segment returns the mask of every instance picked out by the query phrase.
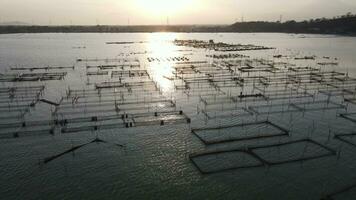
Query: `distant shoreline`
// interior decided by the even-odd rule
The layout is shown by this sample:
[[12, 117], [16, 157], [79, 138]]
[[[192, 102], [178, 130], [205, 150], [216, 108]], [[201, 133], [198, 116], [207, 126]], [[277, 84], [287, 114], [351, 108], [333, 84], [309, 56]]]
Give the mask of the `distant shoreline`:
[[261, 21], [253, 22], [240, 22], [230, 25], [147, 25], [125, 26], [106, 25], [86, 26], [20, 26], [16, 25], [12, 26], [10, 25], [0, 26], [0, 34], [31, 33], [142, 33], [165, 32], [190, 33], [279, 33], [302, 34], [327, 34], [351, 36], [356, 36], [356, 15], [348, 15], [337, 18], [325, 19], [325, 18], [299, 22], [293, 21], [287, 21], [283, 23], [279, 22], [265, 22]]
[[180, 27], [182, 26], [172, 28], [171, 26], [164, 26], [158, 29], [156, 26], [152, 26], [141, 28], [124, 27], [120, 26], [119, 28], [116, 26], [0, 26], [0, 35], [11, 34], [30, 34], [53, 33], [163, 33], [167, 32], [182, 33], [274, 33], [297, 34], [311, 34], [334, 35], [338, 35], [356, 37], [356, 32], [352, 32], [330, 31], [327, 32], [323, 31], [307, 31], [309, 30], [301, 31], [278, 31], [260, 30], [256, 31], [236, 30], [227, 30], [227, 28], [201, 27]]

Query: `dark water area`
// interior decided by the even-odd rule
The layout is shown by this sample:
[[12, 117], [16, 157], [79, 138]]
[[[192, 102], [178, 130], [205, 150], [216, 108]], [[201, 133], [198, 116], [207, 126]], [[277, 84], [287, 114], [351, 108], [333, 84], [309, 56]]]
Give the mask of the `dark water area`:
[[[319, 199], [327, 197], [334, 199], [353, 199], [356, 193], [355, 157], [356, 149], [356, 66], [356, 38], [330, 35], [273, 34], [267, 33], [250, 34], [227, 33], [170, 33], [64, 34], [18, 34], [0, 35], [0, 189], [1, 199]], [[212, 40], [229, 44], [251, 44], [249, 48], [260, 46], [274, 48], [261, 50], [227, 51], [193, 47], [187, 40]], [[176, 39], [187, 42], [177, 44]]]

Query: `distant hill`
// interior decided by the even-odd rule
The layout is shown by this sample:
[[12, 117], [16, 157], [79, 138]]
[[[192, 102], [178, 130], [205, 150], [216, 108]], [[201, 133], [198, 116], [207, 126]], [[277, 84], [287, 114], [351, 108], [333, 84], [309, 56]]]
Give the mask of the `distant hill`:
[[30, 26], [30, 24], [24, 22], [18, 21], [10, 21], [8, 22], [0, 22], [0, 26]]
[[172, 25], [168, 26], [160, 25], [132, 26], [110, 26], [106, 25], [88, 26], [35, 26], [20, 22], [12, 22], [11, 25], [4, 25], [0, 26], [0, 34], [19, 33], [102, 33], [106, 32], [111, 33], [118, 33], [123, 32], [127, 33], [134, 32], [269, 32], [292, 33], [307, 33], [330, 34], [352, 35], [356, 36], [356, 15], [348, 14], [330, 19], [325, 18], [317, 19], [313, 19], [306, 21], [297, 22], [293, 20], [284, 22], [268, 22], [264, 21], [246, 22], [238, 22], [231, 25]]
[[356, 35], [356, 16], [349, 14], [347, 15], [336, 18], [330, 19], [323, 18], [319, 19], [314, 19], [307, 21], [297, 22], [293, 20], [291, 21], [287, 21], [283, 23], [277, 22], [250, 22], [236, 23], [232, 25], [228, 28], [228, 31], [235, 32], [275, 32], [298, 33], [309, 33], [332, 34], [347, 34]]

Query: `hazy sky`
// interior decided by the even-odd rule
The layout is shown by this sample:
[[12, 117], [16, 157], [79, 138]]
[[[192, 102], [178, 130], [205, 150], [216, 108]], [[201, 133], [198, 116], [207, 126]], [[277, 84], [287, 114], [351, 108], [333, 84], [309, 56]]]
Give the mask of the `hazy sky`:
[[121, 25], [134, 24], [167, 24], [167, 15], [171, 24], [227, 24], [232, 23], [236, 20], [241, 20], [243, 15], [245, 21], [256, 20], [265, 20], [274, 21], [278, 20], [280, 15], [283, 15], [283, 20], [295, 19], [299, 20], [325, 16], [326, 17], [341, 15], [347, 12], [351, 12], [356, 14], [356, 0], [298, 0], [294, 1], [284, 0], [0, 0], [0, 22], [11, 21], [21, 21], [29, 23], [44, 25], [49, 24], [55, 25], [62, 24], [66, 25], [71, 24], [81, 24], [85, 25], [94, 24], [117, 24]]

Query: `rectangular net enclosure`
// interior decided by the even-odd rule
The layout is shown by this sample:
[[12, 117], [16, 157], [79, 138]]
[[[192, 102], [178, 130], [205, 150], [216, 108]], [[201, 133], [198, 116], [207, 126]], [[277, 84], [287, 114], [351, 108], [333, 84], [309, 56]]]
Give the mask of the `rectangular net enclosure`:
[[340, 117], [353, 122], [356, 123], [356, 113], [344, 113], [339, 115]]
[[230, 170], [245, 169], [257, 167], [280, 165], [284, 164], [307, 161], [336, 155], [336, 151], [311, 139], [302, 139], [299, 140], [259, 146], [255, 146], [223, 150], [210, 151], [199, 153], [190, 154], [189, 158], [199, 171], [203, 174], [209, 174], [230, 171]]
[[352, 183], [352, 184], [342, 187], [334, 191], [330, 192], [322, 197], [321, 200], [329, 200], [346, 199], [350, 199], [348, 198], [356, 196], [356, 183]]
[[274, 91], [264, 92], [263, 94], [268, 101], [276, 100], [289, 99], [298, 99], [303, 98], [307, 99], [307, 98], [311, 99], [315, 96], [312, 94], [310, 94], [306, 92], [299, 92], [299, 93], [295, 91], [280, 91], [272, 92]]
[[47, 135], [54, 134], [54, 129], [55, 125], [53, 121], [30, 121], [18, 120], [20, 121], [15, 121], [12, 123], [3, 124], [2, 122], [0, 125], [0, 139], [16, 138], [30, 136]]
[[316, 111], [329, 110], [346, 109], [346, 108], [344, 105], [336, 103], [331, 101], [326, 100], [323, 100], [319, 101], [301, 102], [296, 103], [292, 103], [293, 106], [304, 111]]
[[234, 125], [226, 126], [220, 126], [208, 128], [196, 129], [192, 129], [192, 133], [193, 133], [206, 145], [223, 143], [237, 141], [257, 139], [272, 137], [283, 136], [288, 136], [288, 130], [285, 129], [269, 121], [257, 121], [259, 122], [243, 123]]
[[264, 163], [251, 153], [247, 151], [240, 149], [234, 150], [221, 151], [213, 152], [209, 152], [198, 154], [194, 154], [190, 155], [190, 159], [195, 166], [203, 174], [211, 174], [215, 173], [228, 171], [240, 169], [245, 169], [264, 166]]
[[208, 106], [210, 105], [214, 105], [229, 104], [234, 102], [234, 100], [226, 95], [216, 95], [214, 96], [200, 96], [200, 101], [205, 104], [204, 105]]
[[281, 113], [300, 112], [316, 111], [333, 110], [345, 110], [346, 108], [344, 105], [332, 102], [333, 101], [324, 100], [318, 101], [308, 100], [308, 97], [306, 100], [301, 102], [272, 104], [268, 104], [252, 106], [249, 106], [248, 109], [258, 115], [265, 114], [276, 114]]
[[10, 70], [13, 71], [32, 71], [30, 72], [35, 71], [51, 71], [64, 70], [73, 69], [74, 71], [75, 67], [73, 66], [69, 67], [57, 66], [51, 66], [53, 67], [48, 66], [46, 67], [10, 67]]
[[[187, 115], [182, 112], [184, 111], [173, 111], [169, 112], [163, 112], [147, 113], [143, 113], [128, 115], [128, 118], [124, 119], [125, 124], [130, 126], [131, 127], [158, 125], [162, 126], [170, 124], [188, 124], [192, 121], [191, 120]], [[132, 126], [131, 125], [132, 122]]]
[[100, 76], [107, 75], [110, 73], [107, 71], [88, 71], [87, 74], [87, 76]]
[[118, 70], [116, 69], [125, 70], [136, 69], [140, 68], [140, 63], [120, 63], [116, 64], [112, 64], [94, 65], [90, 65], [86, 66], [87, 69], [91, 69], [106, 70]]
[[345, 134], [336, 134], [335, 133], [334, 138], [346, 143], [355, 147], [356, 147], [356, 133], [349, 133]]
[[296, 162], [311, 160], [324, 157], [336, 155], [336, 151], [320, 143], [310, 139], [303, 139], [295, 141], [274, 144], [255, 147], [250, 148], [252, 152], [265, 161], [269, 165], [276, 165], [289, 163]]
[[353, 88], [333, 88], [321, 90], [319, 90], [319, 93], [323, 94], [327, 96], [346, 96], [355, 95], [356, 93], [355, 87], [351, 87]]
[[205, 115], [207, 119], [228, 118], [235, 117], [253, 116], [253, 113], [247, 109], [243, 107], [236, 107], [236, 105], [230, 105], [232, 104], [228, 105], [217, 106], [214, 108], [203, 109], [201, 112]]
[[184, 56], [178, 56], [174, 57], [147, 57], [147, 61], [150, 62], [186, 62], [190, 61], [190, 59]]
[[148, 74], [147, 70], [121, 70], [119, 71], [112, 71], [111, 74], [112, 79], [114, 77], [130, 77], [128, 78], [137, 77], [149, 77], [149, 72]]
[[26, 73], [10, 74], [6, 74], [1, 76], [0, 78], [0, 82], [29, 82], [46, 81], [59, 80], [63, 80], [64, 78], [67, 74], [67, 72], [48, 72], [44, 73]]
[[[211, 96], [215, 96], [224, 95], [225, 93], [221, 91], [214, 88], [215, 89], [207, 88], [189, 88], [191, 89], [187, 90], [184, 89], [183, 93], [189, 97], [195, 97], [206, 96], [204, 97]], [[180, 90], [178, 87], [177, 90]], [[184, 85], [183, 87], [185, 87]]]
[[297, 107], [296, 107], [289, 103], [282, 103], [278, 104], [268, 104], [253, 106], [249, 106], [248, 109], [254, 113], [258, 115], [265, 114], [272, 114], [285, 113], [296, 112], [300, 112], [304, 110]]
[[144, 112], [128, 113], [107, 115], [92, 115], [87, 117], [83, 117], [61, 118], [60, 120], [56, 120], [55, 123], [60, 129], [60, 133], [72, 133], [90, 131], [96, 131], [113, 129], [128, 128], [143, 126], [152, 126], [157, 125], [162, 126], [170, 124], [187, 124], [191, 123], [191, 119], [182, 111], [166, 111], [164, 112]]
[[352, 104], [356, 104], [356, 98], [354, 97], [344, 97], [344, 101]]

